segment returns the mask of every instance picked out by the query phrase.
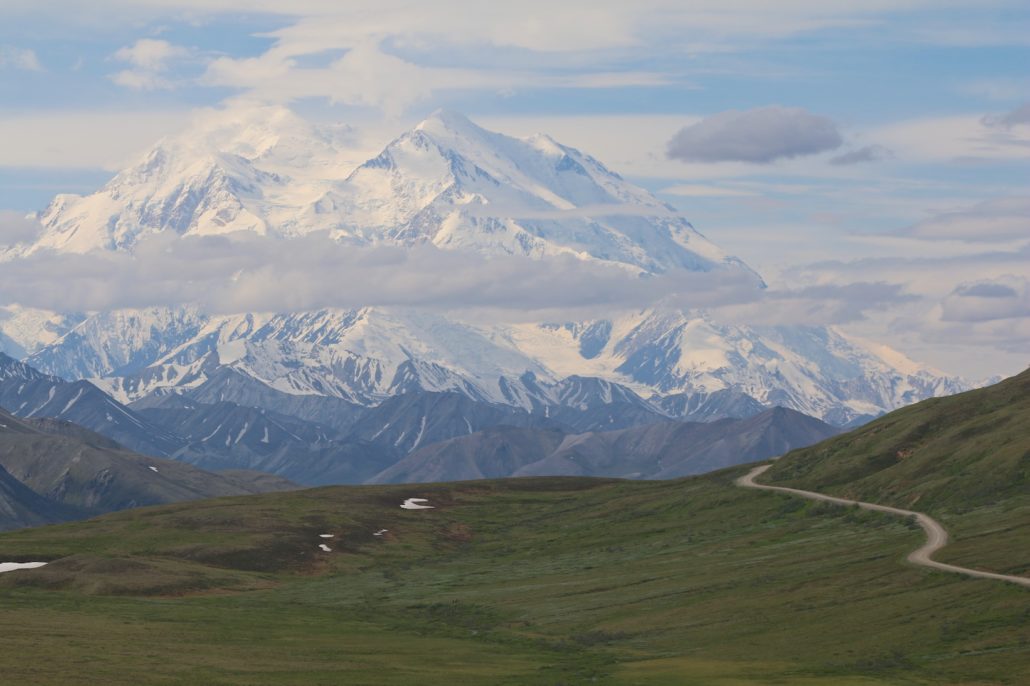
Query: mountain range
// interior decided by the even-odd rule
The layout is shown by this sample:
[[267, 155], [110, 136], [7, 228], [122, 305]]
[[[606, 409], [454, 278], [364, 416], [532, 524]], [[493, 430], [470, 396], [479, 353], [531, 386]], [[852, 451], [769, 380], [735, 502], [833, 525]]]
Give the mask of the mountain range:
[[[145, 406], [174, 393], [205, 403], [228, 401], [345, 430], [358, 411], [409, 393], [456, 394], [477, 403], [550, 418], [584, 432], [673, 419], [700, 420], [750, 416], [774, 406], [787, 407], [843, 427], [924, 398], [960, 391], [968, 384], [918, 364], [885, 347], [852, 339], [831, 326], [752, 326], [718, 321], [710, 312], [660, 306], [587, 321], [530, 322], [466, 321], [456, 314], [402, 306], [220, 315], [183, 305], [64, 314], [9, 306], [0, 316], [0, 346], [48, 375], [75, 380], [87, 379], [124, 405]], [[674, 274], [740, 274], [762, 288], [760, 276], [701, 235], [675, 210], [589, 156], [543, 135], [520, 139], [485, 130], [459, 114], [440, 111], [392, 142], [372, 159], [354, 164], [346, 126], [314, 126], [281, 107], [211, 112], [186, 132], [162, 141], [93, 195], [60, 195], [38, 216], [44, 229], [37, 240], [6, 249], [0, 261], [44, 253], [131, 252], [150, 236], [261, 236], [284, 243], [319, 231], [343, 245], [454, 250], [485, 256], [562, 257], [611, 267], [645, 278]], [[401, 444], [419, 435], [408, 430]]]
[[580, 400], [555, 412], [529, 411], [516, 407], [473, 400], [461, 393], [413, 391], [394, 396], [373, 407], [352, 406], [339, 399], [325, 402], [336, 409], [327, 424], [299, 416], [307, 406], [293, 406], [294, 415], [212, 397], [200, 387], [184, 393], [158, 393], [127, 407], [86, 381], [64, 381], [0, 353], [0, 400], [29, 422], [45, 423], [49, 432], [72, 435], [72, 427], [95, 442], [104, 434], [108, 449], [121, 449], [121, 444], [139, 453], [184, 462], [204, 470], [262, 472], [308, 485], [397, 481], [430, 481], [539, 474], [605, 475], [632, 478], [664, 478], [687, 475], [772, 456], [833, 436], [838, 430], [822, 421], [779, 407], [742, 419], [725, 418], [708, 422], [673, 421], [653, 411], [636, 396], [609, 397], [609, 403], [592, 408], [583, 401], [597, 393], [597, 380], [567, 379], [568, 397]]

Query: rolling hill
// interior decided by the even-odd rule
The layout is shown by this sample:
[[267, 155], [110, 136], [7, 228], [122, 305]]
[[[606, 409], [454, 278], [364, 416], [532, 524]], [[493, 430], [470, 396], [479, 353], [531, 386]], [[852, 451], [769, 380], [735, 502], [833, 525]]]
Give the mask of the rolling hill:
[[280, 479], [239, 478], [207, 472], [181, 462], [140, 455], [124, 449], [110, 439], [69, 423], [53, 419], [21, 420], [0, 409], [0, 530], [76, 519], [128, 508], [230, 495], [254, 494], [293, 487]]
[[[7, 621], [19, 627], [0, 646], [6, 677], [34, 684], [90, 679], [115, 684], [312, 684], [341, 682], [367, 684], [446, 684], [792, 684], [861, 686], [897, 684], [1016, 684], [1030, 677], [1027, 590], [1013, 585], [926, 571], [903, 561], [922, 536], [900, 519], [830, 507], [733, 487], [742, 469], [678, 481], [653, 482], [568, 478], [536, 478], [413, 486], [336, 487], [130, 510], [85, 522], [0, 534], [0, 560], [50, 561], [46, 567], [0, 575], [0, 597]], [[409, 497], [425, 498], [432, 509], [407, 511], [398, 506]], [[987, 536], [978, 538], [981, 551], [992, 546]]]

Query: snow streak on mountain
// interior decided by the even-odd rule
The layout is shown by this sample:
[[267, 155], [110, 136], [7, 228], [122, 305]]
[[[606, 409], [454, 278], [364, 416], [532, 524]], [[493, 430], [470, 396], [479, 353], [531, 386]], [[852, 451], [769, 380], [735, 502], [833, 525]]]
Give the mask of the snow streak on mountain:
[[[46, 371], [69, 379], [91, 379], [125, 403], [168, 392], [193, 393], [218, 383], [222, 397], [330, 396], [368, 407], [408, 391], [452, 391], [473, 399], [544, 412], [565, 408], [633, 407], [666, 416], [737, 416], [780, 404], [842, 425], [932, 395], [960, 391], [962, 383], [923, 367], [886, 348], [857, 342], [830, 328], [729, 326], [702, 312], [655, 309], [619, 314], [598, 321], [525, 324], [474, 324], [443, 315], [394, 307], [211, 316], [189, 306], [65, 315], [19, 309], [0, 320], [0, 345]], [[347, 127], [317, 127], [278, 107], [210, 114], [182, 135], [163, 141], [92, 196], [59, 195], [40, 216], [45, 231], [37, 242], [10, 250], [7, 259], [47, 249], [64, 252], [129, 251], [145, 237], [164, 232], [193, 236], [253, 232], [285, 241], [317, 230], [348, 246], [433, 246], [490, 255], [563, 256], [617, 267], [637, 276], [735, 270], [758, 276], [706, 239], [668, 205], [614, 173], [593, 158], [542, 135], [519, 139], [487, 131], [460, 115], [440, 111], [392, 142], [377, 156], [362, 163], [355, 160]]]

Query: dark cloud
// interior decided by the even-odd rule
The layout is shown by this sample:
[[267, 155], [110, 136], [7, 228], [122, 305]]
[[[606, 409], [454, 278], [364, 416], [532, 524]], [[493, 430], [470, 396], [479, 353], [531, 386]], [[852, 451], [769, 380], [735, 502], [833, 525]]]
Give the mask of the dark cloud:
[[1030, 282], [1021, 277], [1009, 276], [996, 279], [960, 284], [942, 301], [941, 312], [941, 320], [945, 322], [964, 322], [971, 323], [1030, 317]]
[[739, 161], [757, 163], [769, 163], [779, 159], [815, 154], [840, 147], [844, 141], [832, 119], [810, 113], [802, 109], [776, 106], [769, 106], [745, 111], [727, 111], [712, 115], [695, 124], [682, 129], [667, 143], [667, 157], [688, 162], [708, 162]]
[[1016, 291], [1010, 286], [998, 283], [981, 283], [959, 286], [954, 292], [964, 297], [993, 298], [1012, 298], [1017, 297]]
[[998, 115], [990, 115], [983, 118], [983, 123], [988, 126], [995, 128], [1008, 129], [1019, 125], [1030, 124], [1030, 103], [1026, 103], [1009, 112]]
[[833, 157], [829, 160], [830, 164], [838, 166], [845, 166], [868, 162], [878, 161], [893, 158], [893, 152], [887, 148], [879, 145], [869, 145]]

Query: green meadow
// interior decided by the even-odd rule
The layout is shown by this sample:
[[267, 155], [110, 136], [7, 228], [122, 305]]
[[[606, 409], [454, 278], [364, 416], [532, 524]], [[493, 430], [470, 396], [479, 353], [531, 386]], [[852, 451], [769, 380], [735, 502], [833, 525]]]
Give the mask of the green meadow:
[[[558, 478], [390, 487], [336, 487], [132, 510], [81, 523], [12, 532], [0, 536], [1, 560], [53, 560], [48, 567], [0, 575], [0, 605], [6, 625], [0, 655], [4, 680], [12, 683], [205, 684], [1009, 684], [1030, 683], [1030, 593], [1019, 586], [924, 570], [903, 560], [922, 541], [921, 531], [902, 519], [734, 487], [739, 469], [665, 483]], [[997, 522], [996, 504], [964, 513], [957, 559], [980, 557], [1004, 568], [1014, 535]], [[406, 497], [428, 497], [432, 510], [403, 510], [398, 506]]]

